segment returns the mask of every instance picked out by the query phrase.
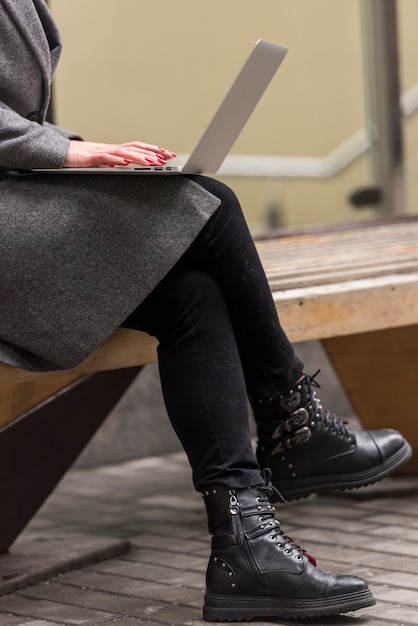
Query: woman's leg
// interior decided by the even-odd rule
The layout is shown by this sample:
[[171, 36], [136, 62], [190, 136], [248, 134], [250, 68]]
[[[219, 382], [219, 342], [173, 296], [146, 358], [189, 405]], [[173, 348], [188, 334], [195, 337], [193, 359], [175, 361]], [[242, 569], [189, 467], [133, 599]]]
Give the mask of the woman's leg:
[[[266, 473], [261, 473], [251, 446], [248, 427], [247, 392], [232, 320], [223, 289], [216, 278], [191, 262], [194, 253], [182, 258], [151, 294], [125, 322], [125, 326], [147, 331], [159, 339], [158, 357], [162, 384], [167, 410], [191, 463], [196, 488], [202, 490], [208, 514], [209, 529], [212, 535], [212, 550], [207, 570], [204, 618], [210, 621], [234, 621], [270, 616], [283, 618], [312, 617], [349, 611], [374, 604], [373, 597], [364, 580], [351, 576], [328, 575], [316, 568], [314, 559], [281, 531], [269, 498], [274, 490]], [[250, 326], [249, 336], [243, 327], [239, 334], [242, 340], [255, 339], [254, 321], [245, 309], [242, 314]], [[280, 343], [281, 335], [276, 328], [272, 334]], [[280, 358], [272, 366], [280, 370]], [[276, 374], [270, 376], [272, 385]]]
[[229, 187], [208, 178], [194, 177], [196, 181], [222, 200], [221, 206], [182, 258], [146, 300], [126, 321], [124, 325], [145, 330], [159, 339], [159, 365], [164, 396], [170, 418], [191, 461], [195, 484], [198, 489], [217, 481], [222, 483], [227, 475], [230, 486], [243, 486], [260, 481], [259, 469], [252, 452], [248, 431], [248, 392], [264, 396], [277, 395], [280, 388], [287, 389], [300, 375], [302, 366], [280, 325], [267, 281], [256, 250], [237, 199]]
[[291, 387], [302, 373], [303, 363], [296, 355], [293, 347], [280, 324], [270, 289], [256, 249], [237, 198], [230, 188], [215, 180], [204, 177], [191, 177], [199, 184], [222, 200], [222, 204], [195, 240], [185, 255], [192, 263], [213, 275], [221, 287], [226, 300], [240, 352], [248, 394], [258, 398], [270, 398]]
[[204, 616], [208, 621], [245, 620], [262, 616], [293, 617], [339, 613], [374, 604], [374, 600], [365, 582], [357, 577], [328, 575], [316, 568], [314, 559], [284, 534], [274, 516], [274, 508], [268, 500], [273, 490], [266, 475], [259, 470], [249, 437], [246, 390], [237, 346], [225, 299], [216, 281], [204, 271], [197, 270], [183, 258], [150, 295], [126, 321], [123, 325], [148, 331], [160, 340], [158, 352], [162, 385], [168, 413], [191, 463], [196, 488], [201, 490], [207, 510], [209, 530], [213, 536], [211, 554], [207, 570]]
[[222, 484], [228, 487], [243, 487], [262, 482], [261, 474], [252, 447], [249, 433], [247, 396], [239, 353], [227, 306], [221, 290], [215, 279], [204, 271], [193, 267], [186, 259], [182, 259], [163, 280], [152, 293], [125, 322], [124, 326], [144, 330], [159, 339], [158, 358], [162, 387], [168, 414], [188, 456], [193, 470], [194, 485], [201, 490], [212, 484]]
[[[228, 187], [216, 181], [201, 177], [193, 178], [223, 201], [220, 207], [170, 274], [170, 280], [183, 274], [178, 267], [201, 268], [200, 278], [195, 274], [194, 287], [177, 279], [176, 294], [185, 294], [183, 303], [193, 305], [193, 316], [188, 316], [188, 323], [202, 331], [193, 337], [200, 351], [200, 362], [207, 365], [200, 385], [192, 384], [193, 391], [203, 407], [210, 399], [212, 416], [216, 412], [229, 422], [227, 409], [233, 406], [243, 409], [245, 401], [245, 387], [251, 398], [259, 435], [258, 458], [260, 466], [273, 469], [273, 481], [288, 499], [334, 488], [356, 487], [373, 482], [391, 473], [408, 459], [411, 453], [410, 447], [400, 434], [392, 430], [352, 432], [336, 417], [323, 409], [312, 388], [315, 383], [308, 375], [301, 376], [302, 365], [280, 325], [265, 275], [236, 197]], [[180, 345], [190, 357], [189, 346], [181, 342], [181, 333], [187, 331], [182, 315], [176, 322], [176, 311], [172, 309], [172, 323], [177, 333], [175, 342], [165, 339], [161, 348], [163, 379], [166, 362], [170, 364], [169, 371], [175, 371]], [[184, 393], [178, 394], [175, 389], [173, 394], [167, 393], [170, 416], [174, 424], [178, 423], [184, 401], [189, 399]], [[186, 450], [195, 445], [196, 438], [192, 436], [185, 446]], [[183, 388], [187, 389], [189, 372], [182, 378]], [[215, 346], [224, 348], [215, 355], [209, 349]], [[196, 413], [191, 412], [183, 418], [189, 421]], [[163, 297], [156, 311], [165, 307]], [[190, 427], [186, 427], [182, 438], [184, 442]], [[205, 291], [204, 283], [209, 281], [212, 286]], [[168, 389], [173, 376], [166, 376]], [[224, 340], [227, 319], [228, 341]], [[196, 433], [202, 430], [196, 421]], [[144, 328], [158, 336], [158, 332]], [[177, 295], [178, 303], [184, 297]]]
[[313, 389], [318, 386], [314, 378], [302, 373], [302, 365], [280, 325], [265, 275], [237, 199], [230, 189], [216, 181], [202, 177], [195, 177], [196, 181], [222, 200], [221, 205], [187, 252], [186, 257], [203, 267], [216, 278], [224, 293], [239, 348], [246, 383], [258, 429], [258, 443], [257, 454], [260, 466], [272, 468], [273, 481], [287, 499], [306, 496], [314, 492], [358, 487], [372, 483], [390, 474], [410, 458], [412, 449], [399, 432], [389, 429], [374, 431], [352, 431], [337, 417], [323, 408]]

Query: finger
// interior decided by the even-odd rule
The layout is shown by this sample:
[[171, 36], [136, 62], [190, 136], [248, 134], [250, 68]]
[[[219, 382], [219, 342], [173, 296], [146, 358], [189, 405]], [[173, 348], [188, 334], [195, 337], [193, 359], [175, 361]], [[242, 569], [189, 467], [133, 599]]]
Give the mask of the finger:
[[168, 150], [162, 147], [159, 147], [159, 153], [163, 155], [165, 159], [166, 158], [171, 159], [171, 158], [175, 158], [177, 155], [176, 153]]
[[152, 154], [157, 154], [164, 157], [169, 159], [175, 157], [177, 154], [161, 146], [154, 145], [141, 142], [131, 142], [117, 147], [120, 149], [132, 148], [148, 152]]
[[131, 163], [142, 164], [150, 164], [161, 165], [166, 163], [166, 158], [162, 154], [158, 154], [148, 150], [129, 147], [131, 148], [124, 148], [124, 150], [119, 149], [114, 153], [115, 163], [121, 164], [120, 159], [124, 160]]
[[158, 155], [150, 153], [138, 153], [134, 154], [130, 152], [130, 156], [120, 155], [108, 152], [94, 155], [91, 156], [89, 166], [99, 166], [103, 165], [122, 166], [126, 166], [135, 163], [141, 165], [148, 165], [152, 164], [157, 165], [162, 165], [166, 162], [164, 158]]

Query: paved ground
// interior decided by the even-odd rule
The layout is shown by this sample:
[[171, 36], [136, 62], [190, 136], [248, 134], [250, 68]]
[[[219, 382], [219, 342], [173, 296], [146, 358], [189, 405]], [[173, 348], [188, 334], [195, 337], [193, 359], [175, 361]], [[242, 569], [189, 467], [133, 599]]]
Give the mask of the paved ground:
[[[166, 625], [202, 626], [201, 611], [205, 570], [209, 547], [203, 503], [191, 487], [190, 470], [183, 454], [177, 453], [162, 457], [156, 457], [95, 469], [71, 471], [31, 524], [16, 545], [30, 545], [33, 536], [42, 537], [45, 558], [52, 556], [49, 551], [55, 548], [47, 539], [58, 534], [68, 541], [70, 550], [73, 536], [129, 538], [132, 550], [116, 557], [69, 572], [0, 598], [0, 626], [81, 625], [123, 626]], [[280, 507], [278, 515], [286, 532], [316, 556], [323, 570], [360, 574], [368, 580], [377, 599], [377, 606], [340, 617], [296, 623], [335, 626], [418, 625], [418, 477], [387, 480], [377, 486], [342, 495], [315, 497]], [[290, 624], [275, 620], [253, 624]]]

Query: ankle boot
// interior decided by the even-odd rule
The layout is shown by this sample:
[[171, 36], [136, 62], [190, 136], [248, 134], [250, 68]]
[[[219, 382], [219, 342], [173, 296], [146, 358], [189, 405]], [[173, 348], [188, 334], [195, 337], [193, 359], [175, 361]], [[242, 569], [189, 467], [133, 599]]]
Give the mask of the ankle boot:
[[[361, 430], [350, 430], [344, 421], [323, 408], [313, 388], [321, 386], [314, 380], [318, 372], [313, 376], [304, 375], [288, 393], [269, 400], [277, 405], [277, 413], [282, 418], [275, 422], [266, 420], [258, 422], [258, 439], [257, 456], [260, 466], [270, 468], [272, 472], [272, 481], [287, 501], [305, 497], [313, 493], [341, 489], [351, 489], [374, 483], [390, 474], [409, 459], [412, 453], [411, 448], [399, 432], [391, 429], [384, 429], [371, 431]], [[260, 405], [269, 401], [259, 401]]]
[[212, 550], [206, 574], [207, 591], [205, 595], [203, 614], [206, 621], [243, 621], [257, 618], [268, 617], [285, 619], [315, 617], [338, 614], [373, 605], [375, 601], [365, 581], [355, 576], [327, 574], [316, 567], [315, 560], [283, 533], [274, 515], [274, 507], [270, 503], [271, 485], [267, 484], [245, 489], [228, 489], [224, 487], [216, 487], [207, 491], [203, 495], [208, 513], [209, 529], [212, 534]]

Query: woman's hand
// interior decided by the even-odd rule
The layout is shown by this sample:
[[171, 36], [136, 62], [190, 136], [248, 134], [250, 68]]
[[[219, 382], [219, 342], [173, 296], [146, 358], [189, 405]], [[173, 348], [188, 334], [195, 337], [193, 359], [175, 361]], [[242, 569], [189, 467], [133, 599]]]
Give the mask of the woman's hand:
[[119, 145], [72, 140], [63, 164], [64, 167], [87, 167], [110, 166], [125, 166], [131, 163], [143, 165], [161, 165], [165, 164], [167, 159], [174, 158], [176, 154], [161, 147], [148, 144], [137, 141]]

